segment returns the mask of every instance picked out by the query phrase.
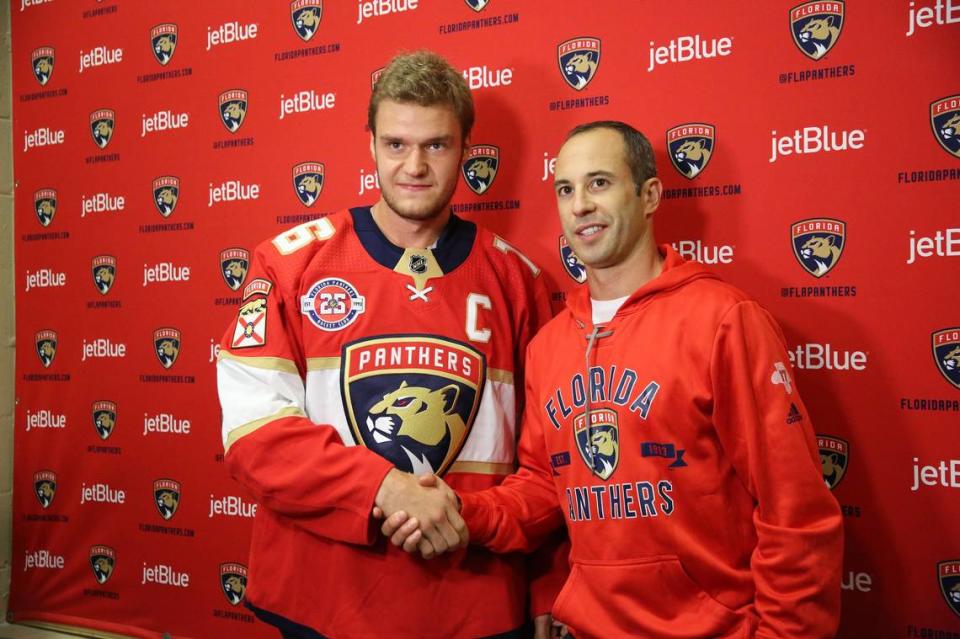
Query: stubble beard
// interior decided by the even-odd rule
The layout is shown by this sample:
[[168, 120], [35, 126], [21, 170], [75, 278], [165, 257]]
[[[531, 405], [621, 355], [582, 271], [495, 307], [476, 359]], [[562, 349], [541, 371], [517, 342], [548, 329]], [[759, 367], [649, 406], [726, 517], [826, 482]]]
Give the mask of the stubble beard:
[[[420, 206], [401, 203], [393, 194], [392, 188], [381, 188], [381, 194], [385, 202], [393, 213], [404, 219], [414, 221], [426, 221], [436, 218], [446, 211], [452, 198], [456, 186], [456, 182], [454, 186], [431, 202], [422, 202]], [[382, 187], [386, 185], [381, 182]]]

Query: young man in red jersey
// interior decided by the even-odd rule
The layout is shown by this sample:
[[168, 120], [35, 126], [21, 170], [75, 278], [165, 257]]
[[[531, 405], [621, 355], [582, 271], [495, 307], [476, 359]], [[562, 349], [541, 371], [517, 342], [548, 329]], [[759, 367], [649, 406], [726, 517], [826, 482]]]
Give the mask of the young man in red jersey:
[[[286, 231], [258, 246], [237, 319], [224, 336], [218, 367], [226, 467], [260, 502], [251, 547], [247, 604], [259, 617], [295, 639], [380, 637], [436, 638], [519, 637], [527, 613], [528, 582], [523, 555], [498, 555], [480, 547], [464, 548], [467, 532], [450, 489], [419, 486], [415, 474], [435, 473], [463, 494], [497, 485], [515, 466], [521, 372], [525, 346], [549, 316], [548, 296], [538, 269], [502, 239], [450, 213], [450, 206], [474, 119], [472, 98], [462, 77], [442, 58], [426, 51], [394, 58], [375, 85], [368, 110], [371, 152], [377, 166], [382, 198], [372, 206], [344, 210]], [[438, 561], [423, 563], [380, 539], [370, 513], [374, 507], [388, 516], [402, 508], [424, 521], [423, 546], [425, 553], [451, 552]], [[557, 591], [547, 579], [530, 592], [534, 612], [546, 614]]]
[[[573, 129], [556, 158], [555, 190], [563, 232], [586, 269], [588, 286], [570, 294], [568, 308], [541, 330], [528, 349], [524, 427], [519, 451], [520, 469], [495, 489], [459, 496], [472, 541], [499, 552], [530, 551], [547, 532], [565, 523], [571, 540], [571, 573], [552, 611], [577, 637], [774, 638], [818, 639], [834, 636], [839, 621], [842, 521], [838, 504], [824, 484], [811, 423], [793, 381], [781, 331], [767, 310], [696, 262], [685, 262], [669, 245], [655, 245], [652, 219], [662, 196], [651, 147], [645, 136], [622, 122], [594, 122]], [[386, 520], [382, 531], [413, 552], [422, 536], [414, 519], [401, 512]], [[440, 485], [436, 478], [425, 477], [423, 486]]]

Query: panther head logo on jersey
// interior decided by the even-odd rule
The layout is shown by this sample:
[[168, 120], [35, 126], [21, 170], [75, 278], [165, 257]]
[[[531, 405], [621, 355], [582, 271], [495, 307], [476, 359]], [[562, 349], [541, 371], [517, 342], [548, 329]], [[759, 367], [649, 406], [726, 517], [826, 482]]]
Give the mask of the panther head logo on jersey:
[[485, 193], [494, 182], [499, 168], [499, 147], [480, 143], [471, 147], [467, 157], [462, 165], [462, 173], [469, 188], [478, 195]]
[[110, 109], [99, 109], [92, 112], [89, 119], [92, 138], [97, 146], [101, 149], [105, 148], [111, 141], [113, 136], [115, 124], [115, 112]]
[[666, 134], [669, 155], [672, 165], [680, 174], [689, 179], [697, 177], [706, 167], [710, 161], [714, 150], [716, 139], [716, 131], [714, 125], [703, 123], [686, 123], [674, 127], [668, 130]]
[[181, 333], [178, 329], [172, 328], [161, 328], [154, 331], [153, 340], [157, 357], [163, 367], [168, 369], [173, 366], [179, 356], [181, 341]]
[[41, 86], [45, 86], [49, 81], [54, 69], [54, 65], [55, 53], [53, 47], [39, 47], [32, 52], [32, 67], [34, 75]]
[[849, 445], [845, 440], [830, 436], [817, 434], [817, 441], [821, 463], [823, 481], [831, 491], [835, 488], [845, 475], [849, 462]]
[[468, 7], [477, 12], [483, 11], [488, 5], [490, 0], [464, 0]]
[[35, 336], [35, 341], [36, 351], [41, 362], [45, 368], [49, 368], [55, 358], [56, 354], [58, 341], [56, 332], [52, 330], [47, 329], [36, 332]]
[[107, 255], [101, 255], [93, 258], [92, 263], [92, 269], [93, 281], [96, 288], [101, 294], [107, 294], [113, 286], [116, 275], [116, 266], [117, 262], [115, 257]]
[[794, 6], [790, 11], [790, 23], [793, 39], [797, 47], [808, 57], [814, 60], [820, 60], [835, 46], [840, 36], [844, 23], [844, 0], [833, 0], [829, 1], [815, 0]]
[[346, 344], [343, 348], [341, 382], [344, 407], [356, 442], [376, 452], [405, 472], [444, 474], [456, 459], [473, 425], [479, 406], [486, 375], [486, 361], [484, 355], [467, 344], [432, 335], [428, 336], [391, 336], [367, 338]]
[[153, 482], [153, 488], [155, 504], [159, 513], [163, 519], [170, 520], [176, 513], [179, 507], [181, 492], [181, 486], [179, 482], [171, 479], [158, 479]]
[[948, 382], [960, 390], [960, 326], [937, 331], [932, 334], [932, 344], [934, 359], [940, 372]]
[[960, 560], [949, 560], [938, 563], [938, 579], [940, 588], [947, 604], [954, 613], [960, 616]]
[[304, 42], [308, 42], [315, 36], [321, 21], [323, 12], [323, 0], [293, 0], [290, 5], [291, 18], [293, 26], [297, 34]]
[[223, 593], [231, 605], [237, 606], [243, 602], [247, 585], [247, 566], [237, 563], [225, 563], [220, 565], [220, 581]]
[[37, 219], [42, 226], [46, 227], [50, 225], [56, 213], [57, 207], [57, 190], [49, 188], [38, 189], [34, 194], [34, 207]]
[[562, 77], [569, 86], [579, 91], [583, 89], [595, 78], [600, 60], [601, 50], [601, 40], [591, 37], [581, 37], [568, 40], [557, 46], [558, 61]]
[[604, 480], [608, 479], [616, 469], [619, 461], [619, 440], [618, 417], [616, 411], [608, 408], [598, 408], [590, 412], [589, 424], [582, 413], [574, 418], [574, 434], [577, 446], [583, 460], [595, 475]]
[[232, 291], [238, 291], [246, 279], [249, 267], [249, 262], [250, 254], [246, 249], [236, 247], [221, 250], [219, 260], [222, 278], [227, 285]]
[[152, 51], [155, 58], [161, 65], [167, 65], [174, 54], [177, 46], [178, 38], [178, 29], [177, 24], [167, 23], [157, 25], [151, 29], [150, 35]]
[[231, 89], [220, 94], [219, 99], [219, 106], [221, 117], [221, 121], [229, 132], [234, 133], [244, 124], [248, 106], [248, 94], [246, 90], [240, 89]]
[[154, 203], [157, 210], [164, 218], [168, 217], [175, 211], [179, 199], [180, 185], [180, 178], [173, 176], [160, 176], [153, 180], [152, 184], [152, 188]]
[[958, 94], [934, 101], [930, 106], [930, 116], [931, 126], [935, 137], [940, 146], [953, 157], [960, 158], [960, 94]]
[[315, 203], [322, 191], [324, 182], [324, 164], [316, 162], [305, 162], [293, 166], [293, 184], [296, 195], [303, 204], [309, 207]]
[[51, 504], [55, 496], [57, 487], [57, 478], [54, 472], [47, 470], [42, 470], [34, 473], [34, 483], [35, 493], [41, 505], [44, 509], [48, 508]]
[[810, 274], [818, 278], [824, 276], [836, 266], [845, 248], [845, 222], [839, 220], [827, 218], [813, 218], [796, 222], [791, 226], [791, 236], [794, 254], [800, 265]]
[[96, 545], [91, 547], [90, 552], [90, 562], [94, 576], [99, 584], [103, 584], [110, 579], [114, 570], [116, 558], [114, 550], [110, 547], [102, 545]]
[[92, 403], [92, 414], [93, 424], [99, 437], [103, 440], [109, 439], [114, 430], [117, 419], [117, 404], [111, 401], [105, 400], [100, 400]]
[[559, 235], [559, 250], [561, 261], [567, 274], [575, 281], [579, 284], [585, 283], [587, 277], [585, 266], [582, 262], [576, 255], [563, 234]]

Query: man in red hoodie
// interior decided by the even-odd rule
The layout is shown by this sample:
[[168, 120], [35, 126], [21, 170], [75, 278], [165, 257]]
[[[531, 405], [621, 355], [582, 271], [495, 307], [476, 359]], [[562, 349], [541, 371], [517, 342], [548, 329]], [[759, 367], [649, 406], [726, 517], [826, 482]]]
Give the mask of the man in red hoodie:
[[[519, 449], [520, 469], [495, 489], [459, 494], [472, 541], [499, 552], [531, 551], [548, 532], [565, 522], [572, 543], [570, 576], [553, 607], [554, 618], [568, 624], [576, 637], [787, 637], [809, 639], [834, 636], [839, 620], [842, 521], [839, 506], [823, 482], [811, 422], [793, 380], [782, 334], [767, 310], [699, 264], [685, 261], [667, 245], [656, 246], [652, 223], [662, 192], [649, 142], [640, 132], [621, 122], [594, 122], [573, 129], [557, 156], [555, 188], [562, 228], [572, 248], [586, 267], [588, 287], [571, 293], [567, 308], [540, 331], [528, 348], [524, 427]], [[411, 552], [421, 538], [415, 521], [399, 513], [386, 520], [383, 531]]]

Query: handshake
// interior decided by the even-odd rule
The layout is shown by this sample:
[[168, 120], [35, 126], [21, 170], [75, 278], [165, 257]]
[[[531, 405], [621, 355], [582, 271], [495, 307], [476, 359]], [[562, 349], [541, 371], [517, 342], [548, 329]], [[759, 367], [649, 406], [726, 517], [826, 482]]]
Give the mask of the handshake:
[[469, 531], [459, 512], [460, 504], [456, 493], [439, 478], [434, 475], [416, 476], [393, 468], [385, 477], [375, 498], [373, 517], [384, 520], [380, 530], [395, 545], [410, 553], [419, 551], [422, 557], [427, 559], [465, 547], [469, 540]]

